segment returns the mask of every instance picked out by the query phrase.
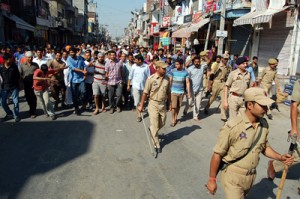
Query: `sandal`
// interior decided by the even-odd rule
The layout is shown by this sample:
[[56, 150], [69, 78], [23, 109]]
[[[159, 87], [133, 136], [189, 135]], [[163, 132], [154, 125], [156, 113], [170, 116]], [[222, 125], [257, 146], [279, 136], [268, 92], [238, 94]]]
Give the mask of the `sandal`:
[[175, 127], [177, 123], [176, 121], [175, 123], [171, 123], [170, 125], [171, 127]]
[[106, 111], [106, 109], [104, 108], [102, 108], [102, 113], [105, 113]]
[[99, 114], [99, 110], [95, 110], [93, 113], [93, 115], [98, 115]]

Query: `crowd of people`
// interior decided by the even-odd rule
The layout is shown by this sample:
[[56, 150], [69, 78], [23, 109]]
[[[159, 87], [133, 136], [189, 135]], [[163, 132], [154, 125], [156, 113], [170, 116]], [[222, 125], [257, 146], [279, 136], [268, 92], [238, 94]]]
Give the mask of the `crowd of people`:
[[[67, 45], [61, 49], [54, 49], [50, 44], [32, 51], [21, 46], [12, 49], [2, 45], [0, 54], [2, 101], [2, 105], [7, 115], [3, 120], [13, 119], [20, 121], [19, 113], [18, 96], [20, 89], [24, 89], [26, 100], [29, 106], [29, 112], [31, 119], [36, 117], [37, 100], [47, 116], [56, 119], [55, 110], [61, 105], [62, 109], [73, 107], [76, 115], [87, 109], [92, 110], [94, 115], [109, 110], [110, 113], [119, 112], [123, 109], [136, 109], [141, 99], [145, 84], [147, 79], [156, 72], [156, 61], [162, 61], [167, 64], [166, 73], [172, 82], [172, 93], [178, 95], [172, 99], [178, 101], [178, 106], [175, 102], [170, 109], [173, 117], [171, 126], [175, 126], [178, 121], [177, 116], [184, 96], [188, 97], [184, 112], [184, 116], [193, 106], [193, 119], [199, 120], [200, 105], [204, 91], [213, 92], [205, 109], [206, 114], [210, 106], [219, 94], [223, 92], [224, 83], [230, 71], [237, 67], [237, 54], [231, 61], [228, 51], [222, 56], [217, 56], [215, 47], [210, 50], [202, 51], [199, 55], [188, 49], [184, 52], [180, 49], [174, 54], [164, 49], [154, 49], [135, 46], [119, 46], [111, 44], [88, 45], [84, 43], [76, 46]], [[250, 65], [252, 82], [255, 82], [258, 74], [257, 57], [254, 57]], [[227, 117], [222, 104], [221, 109], [221, 120], [226, 121]], [[10, 110], [7, 103], [10, 96], [14, 105], [14, 111]], [[137, 121], [141, 121], [141, 117], [137, 113]], [[104, 100], [109, 100], [107, 105]], [[51, 105], [54, 99], [54, 107]], [[171, 100], [166, 103], [170, 105]], [[223, 101], [224, 96], [220, 95]], [[53, 97], [52, 101], [49, 96]]]
[[[271, 148], [267, 138], [269, 128], [267, 120], [262, 117], [266, 114], [272, 120], [270, 105], [275, 102], [268, 97], [274, 80], [277, 92], [281, 92], [277, 77], [278, 58], [270, 58], [266, 67], [259, 73], [258, 57], [254, 56], [251, 61], [246, 57], [235, 55], [231, 55], [226, 51], [221, 55], [217, 55], [215, 47], [202, 51], [198, 54], [188, 49], [180, 50], [172, 53], [165, 49], [155, 49], [140, 47], [135, 45], [125, 46], [119, 46], [111, 44], [88, 45], [84, 43], [76, 46], [68, 45], [61, 49], [53, 49], [49, 43], [46, 47], [32, 51], [18, 46], [15, 50], [1, 46], [0, 62], [1, 104], [6, 114], [3, 120], [6, 121], [14, 118], [16, 123], [20, 121], [19, 110], [19, 95], [20, 89], [24, 89], [25, 97], [29, 107], [29, 114], [32, 119], [36, 117], [37, 101], [46, 116], [53, 120], [57, 119], [55, 112], [59, 109], [74, 108], [74, 114], [79, 115], [84, 111], [89, 110], [95, 115], [109, 111], [110, 114], [119, 113], [124, 109], [136, 111], [136, 121], [140, 123], [143, 119], [141, 115], [147, 105], [150, 121], [150, 133], [156, 153], [161, 153], [161, 147], [157, 132], [165, 125], [167, 109], [172, 114], [171, 127], [175, 126], [180, 122], [178, 116], [185, 97], [186, 99], [183, 116], [192, 111], [193, 120], [200, 121], [200, 109], [203, 108], [205, 114], [209, 113], [210, 105], [220, 96], [220, 119], [225, 122], [214, 150], [212, 158], [207, 188], [210, 193], [215, 194], [217, 188], [216, 181], [217, 173], [221, 171], [222, 182], [227, 198], [243, 198], [253, 184], [260, 153], [275, 160], [282, 169], [283, 164], [290, 165], [295, 162], [293, 158], [290, 154], [279, 154]], [[291, 108], [292, 134], [299, 137], [297, 117], [297, 108], [300, 102], [299, 93], [300, 83], [298, 79], [294, 89]], [[268, 172], [269, 178], [273, 179], [278, 168], [271, 160]], [[201, 108], [202, 97], [208, 98], [207, 104]], [[10, 98], [14, 107], [13, 111], [9, 108]], [[299, 161], [298, 156], [295, 160]]]

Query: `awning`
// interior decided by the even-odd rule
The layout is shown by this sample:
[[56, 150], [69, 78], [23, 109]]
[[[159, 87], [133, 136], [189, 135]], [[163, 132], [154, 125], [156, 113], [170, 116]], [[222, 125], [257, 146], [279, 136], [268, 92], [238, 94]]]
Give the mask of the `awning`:
[[196, 24], [192, 24], [189, 28], [189, 31], [192, 32], [198, 32], [198, 29], [202, 27], [211, 21], [210, 20], [209, 18], [208, 18], [206, 18], [201, 20], [197, 23]]
[[257, 11], [251, 12], [235, 20], [234, 21], [234, 26], [250, 24], [252, 25], [254, 24], [265, 23], [269, 23], [271, 20], [274, 14], [278, 13], [290, 7], [288, 6], [286, 6], [280, 9], [273, 9], [269, 8], [266, 10], [261, 11]]
[[22, 29], [34, 32], [35, 31], [35, 27], [31, 25], [15, 15], [11, 14], [7, 15], [9, 14], [5, 14], [3, 13], [4, 16], [13, 21], [16, 23], [16, 28]]
[[172, 33], [172, 37], [175, 38], [189, 38], [191, 34], [191, 31], [189, 31], [189, 27], [186, 27], [182, 28]]

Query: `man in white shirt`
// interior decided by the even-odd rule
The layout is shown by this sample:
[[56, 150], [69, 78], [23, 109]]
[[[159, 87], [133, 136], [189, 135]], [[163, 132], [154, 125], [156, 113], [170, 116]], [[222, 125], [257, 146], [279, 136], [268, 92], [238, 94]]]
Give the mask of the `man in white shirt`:
[[39, 68], [41, 68], [41, 65], [45, 64], [48, 65], [48, 61], [50, 61], [45, 57], [44, 56], [44, 50], [41, 48], [40, 48], [35, 52], [37, 53], [37, 57], [33, 59], [33, 62], [38, 64]]
[[[137, 64], [134, 64], [129, 74], [127, 86], [127, 90], [130, 91], [130, 86], [132, 82], [132, 93], [134, 100], [134, 105], [136, 108], [141, 100], [141, 99], [147, 78], [150, 76], [150, 71], [149, 66], [143, 63], [144, 60], [142, 55], [139, 55], [135, 56], [135, 63]], [[137, 111], [137, 122], [141, 122], [142, 120], [141, 116], [139, 111]]]

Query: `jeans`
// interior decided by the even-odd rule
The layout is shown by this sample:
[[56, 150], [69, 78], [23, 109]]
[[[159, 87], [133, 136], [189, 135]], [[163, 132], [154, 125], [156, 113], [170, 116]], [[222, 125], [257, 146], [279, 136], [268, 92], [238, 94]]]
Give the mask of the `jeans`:
[[[19, 117], [19, 92], [18, 88], [14, 88], [16, 89], [6, 90], [2, 90], [1, 94], [2, 100], [2, 104], [3, 108], [7, 115], [12, 115], [13, 113], [14, 118]], [[10, 93], [13, 101], [14, 107], [14, 112], [11, 111], [7, 103], [7, 100]]]
[[50, 115], [48, 116], [52, 116], [55, 115], [53, 105], [51, 101], [49, 99], [49, 94], [48, 90], [43, 90], [45, 91], [34, 91], [38, 101], [39, 101], [40, 104], [43, 109], [44, 113]]
[[85, 83], [86, 91], [86, 99], [89, 104], [89, 106], [91, 106], [93, 101], [93, 93], [92, 84], [88, 83]]
[[[112, 108], [119, 107], [120, 109], [120, 103], [122, 95], [122, 88], [123, 88], [122, 84], [118, 84], [116, 85], [108, 85], [109, 97], [109, 102], [110, 108]], [[116, 96], [116, 102], [114, 98], [114, 97]]]
[[75, 109], [78, 109], [79, 107], [80, 100], [83, 103], [87, 102], [86, 101], [86, 91], [85, 82], [80, 82], [82, 83], [71, 83], [71, 88], [73, 104]]
[[25, 97], [30, 109], [30, 111], [29, 109], [30, 115], [35, 115], [37, 103], [37, 101], [36, 97], [34, 93], [33, 86], [33, 82], [29, 81], [24, 81], [24, 85]]

